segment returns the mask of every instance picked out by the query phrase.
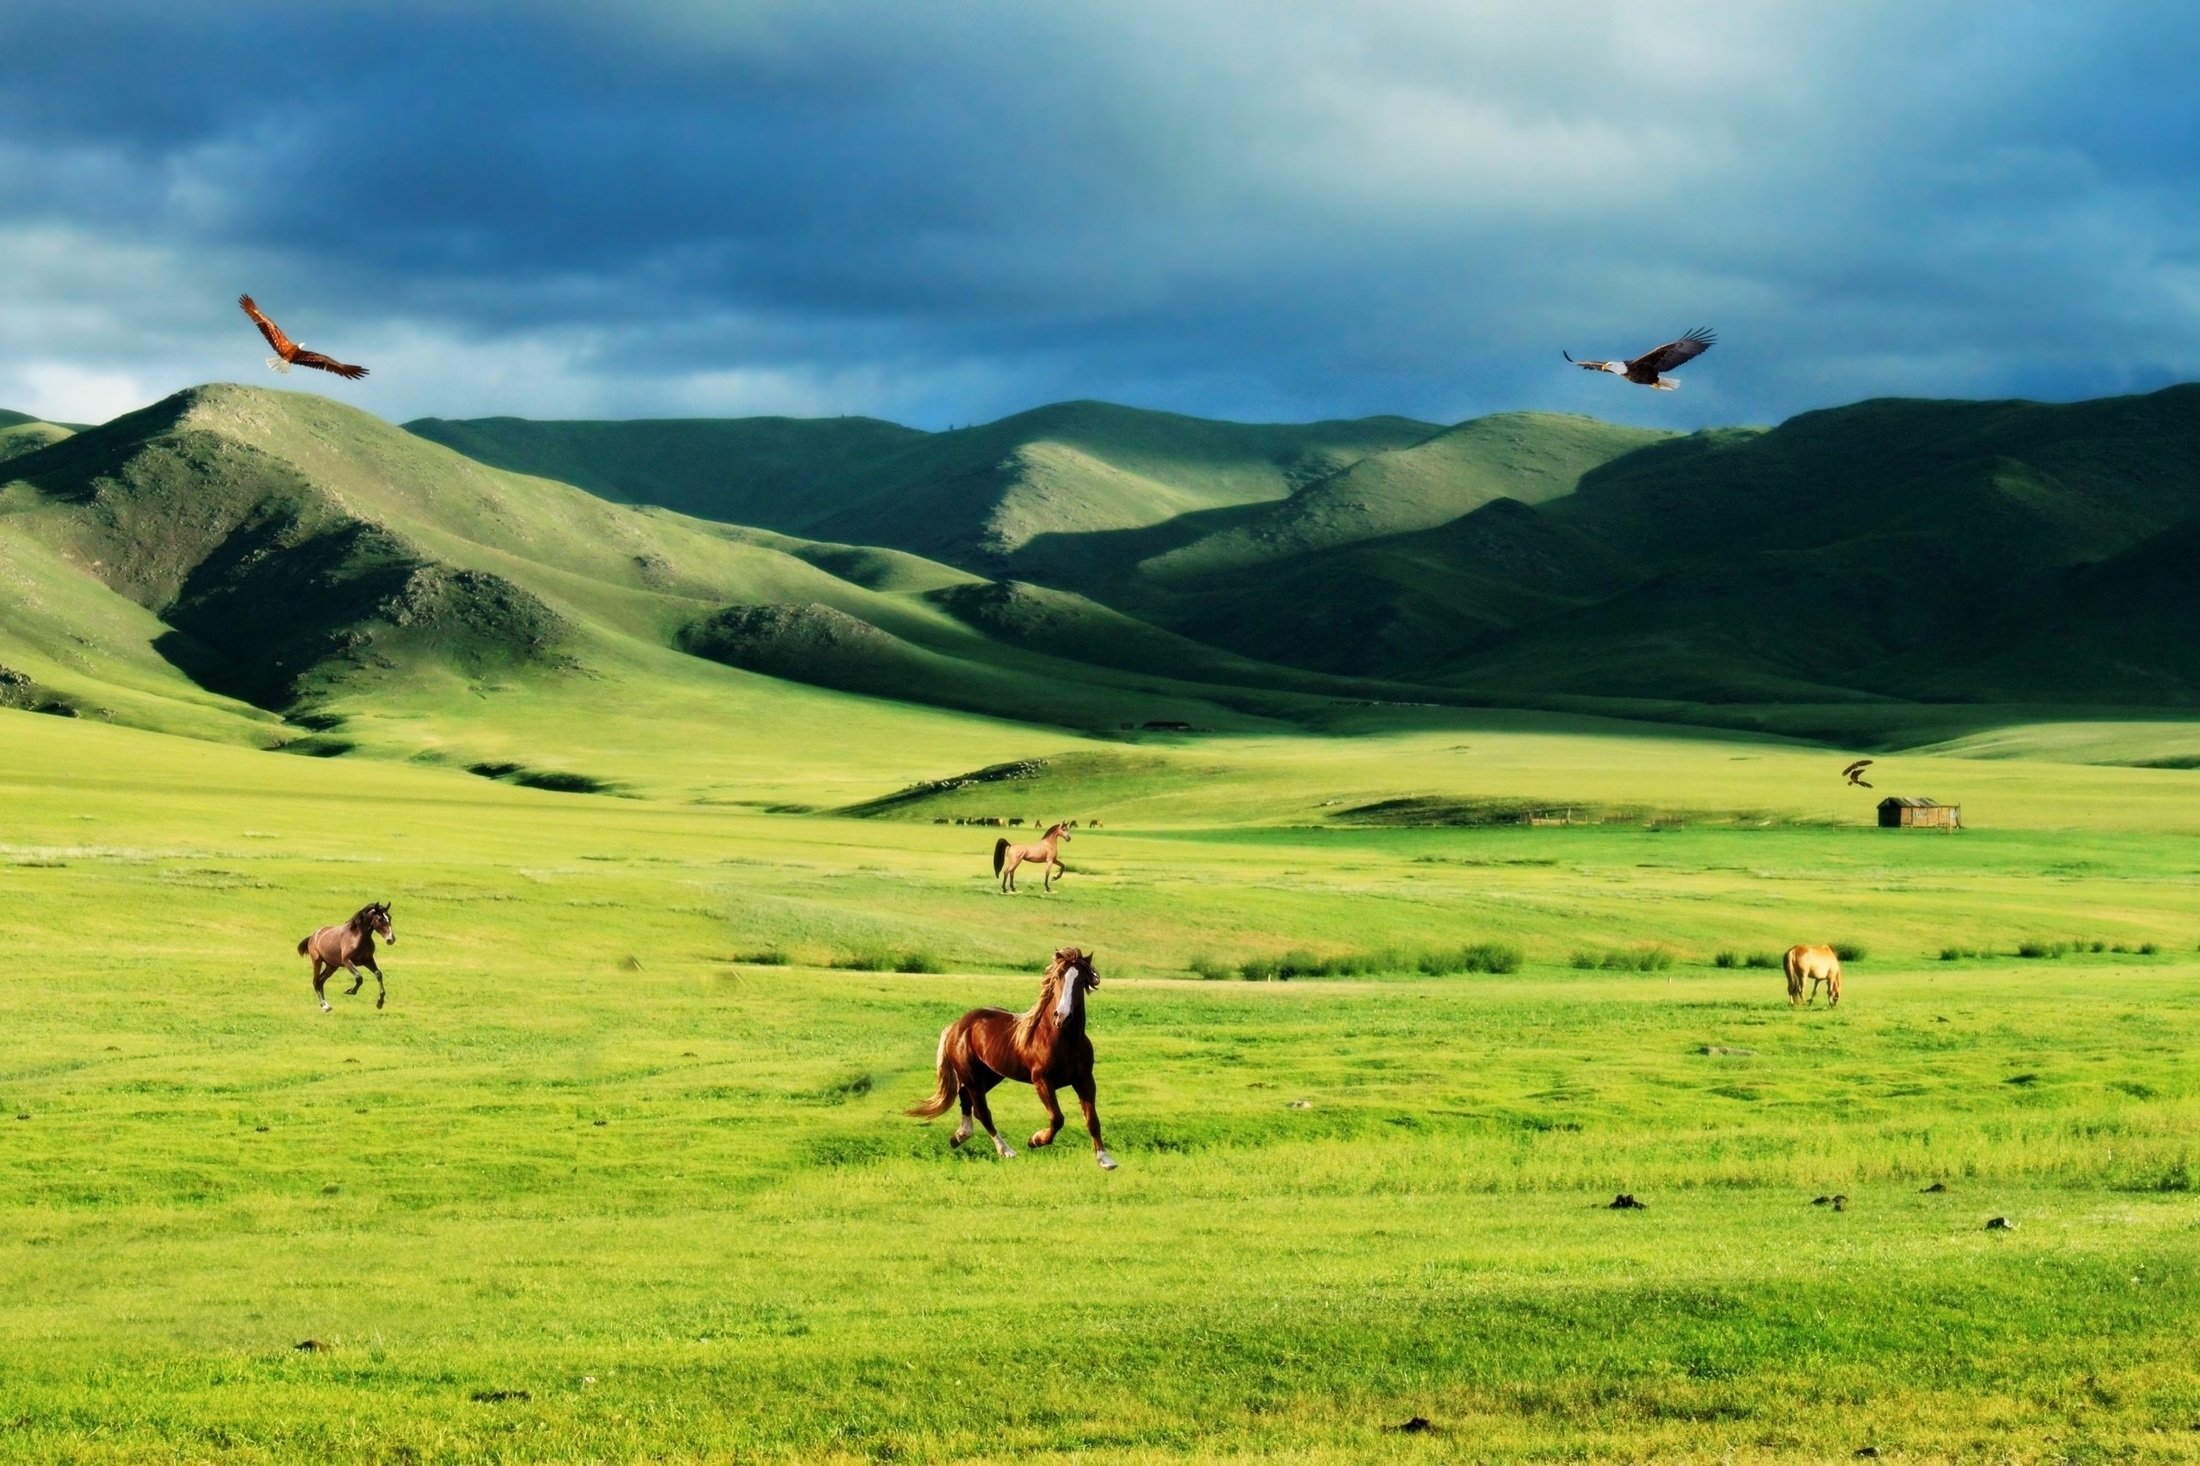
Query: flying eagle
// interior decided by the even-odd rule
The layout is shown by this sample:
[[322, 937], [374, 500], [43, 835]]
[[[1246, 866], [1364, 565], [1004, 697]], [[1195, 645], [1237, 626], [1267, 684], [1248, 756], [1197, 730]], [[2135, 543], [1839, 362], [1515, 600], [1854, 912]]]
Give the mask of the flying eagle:
[[1875, 761], [1871, 759], [1866, 758], [1855, 761], [1842, 771], [1849, 785], [1868, 789], [1874, 787], [1861, 777], [1861, 772]]
[[365, 367], [339, 362], [325, 355], [300, 347], [289, 339], [273, 321], [260, 311], [249, 295], [241, 295], [238, 303], [255, 324], [277, 354], [268, 359], [268, 365], [277, 372], [286, 373], [295, 365], [320, 369], [351, 380], [362, 378], [369, 373]]
[[1561, 349], [1565, 359], [1587, 370], [1607, 372], [1624, 377], [1627, 381], [1661, 390], [1677, 390], [1678, 382], [1659, 375], [1677, 368], [1698, 356], [1715, 344], [1715, 334], [1708, 328], [1696, 328], [1677, 339], [1659, 346], [1633, 359], [1625, 361], [1577, 360]]

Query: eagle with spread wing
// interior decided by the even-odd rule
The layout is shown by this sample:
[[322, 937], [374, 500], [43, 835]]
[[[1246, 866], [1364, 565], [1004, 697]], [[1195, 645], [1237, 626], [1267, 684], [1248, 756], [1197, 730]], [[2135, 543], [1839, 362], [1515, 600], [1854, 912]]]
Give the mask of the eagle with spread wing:
[[295, 365], [323, 370], [350, 380], [362, 378], [369, 373], [365, 367], [340, 362], [323, 354], [303, 348], [290, 340], [274, 322], [261, 312], [249, 295], [240, 295], [238, 304], [256, 325], [276, 354], [268, 359], [268, 365], [278, 372], [286, 373]]
[[1855, 761], [1842, 771], [1849, 785], [1868, 789], [1874, 787], [1861, 777], [1863, 770], [1872, 764], [1874, 760], [1867, 758]]
[[1660, 374], [1676, 369], [1709, 349], [1717, 341], [1714, 332], [1708, 328], [1696, 328], [1681, 336], [1627, 361], [1577, 360], [1562, 349], [1562, 357], [1584, 369], [1618, 375], [1630, 382], [1660, 390], [1677, 390], [1679, 383]]

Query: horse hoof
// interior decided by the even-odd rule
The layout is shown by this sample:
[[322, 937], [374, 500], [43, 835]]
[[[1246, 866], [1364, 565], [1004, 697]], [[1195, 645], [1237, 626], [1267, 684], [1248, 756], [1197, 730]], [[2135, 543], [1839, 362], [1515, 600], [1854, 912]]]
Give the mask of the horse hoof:
[[385, 1005], [385, 1001], [379, 997], [375, 1006], [378, 1010], [383, 1009]]
[[1118, 1168], [1118, 1162], [1103, 1150], [1096, 1152], [1096, 1162], [1103, 1170], [1112, 1170]]
[[333, 1011], [331, 1005], [324, 1000], [320, 1005], [321, 1009], [324, 1013]]
[[1003, 1144], [999, 1146], [999, 1154], [1001, 1159], [1006, 1160], [1011, 1160], [1015, 1158], [1017, 1154], [1012, 1147]]

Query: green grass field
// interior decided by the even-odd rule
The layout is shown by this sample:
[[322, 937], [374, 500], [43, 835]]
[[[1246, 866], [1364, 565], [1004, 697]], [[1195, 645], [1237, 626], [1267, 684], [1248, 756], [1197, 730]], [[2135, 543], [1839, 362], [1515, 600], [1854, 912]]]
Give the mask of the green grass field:
[[[1963, 835], [1880, 833], [1822, 746], [1553, 716], [1375, 709], [1338, 736], [1244, 734], [1121, 745], [796, 689], [744, 704], [755, 723], [666, 754], [681, 708], [485, 702], [454, 761], [511, 739], [623, 786], [627, 798], [538, 792], [423, 763], [295, 757], [0, 709], [0, 1459], [18, 1461], [1847, 1459], [2200, 1460], [2199, 1211], [2200, 799], [2181, 760], [2190, 724], [2017, 730], [1881, 760], [1901, 788], [1964, 801]], [[1068, 941], [1096, 951], [1100, 1106], [1121, 1171], [1099, 1172], [1080, 1133], [1003, 1165], [899, 1114], [927, 1091], [939, 1027], [972, 1004], [1028, 1005], [1047, 952]], [[372, 898], [395, 903], [390, 1007], [314, 1008], [296, 939]], [[1516, 973], [1255, 983], [1192, 974], [1258, 957], [1423, 951], [1487, 940], [1522, 950]], [[992, 894], [986, 830], [932, 821], [991, 814], [1082, 819], [1056, 896]], [[1776, 971], [1716, 966], [1798, 940], [1860, 944], [1840, 1010], [1790, 1011]], [[1614, 823], [1550, 827], [1395, 824], [1398, 799], [1602, 809]], [[1051, 760], [1034, 778], [918, 797], [870, 819], [828, 812], [1017, 757]], [[368, 751], [452, 721], [428, 691], [356, 720]], [[1029, 1092], [1001, 1091], [995, 1111], [1018, 1143], [1039, 1119]]]

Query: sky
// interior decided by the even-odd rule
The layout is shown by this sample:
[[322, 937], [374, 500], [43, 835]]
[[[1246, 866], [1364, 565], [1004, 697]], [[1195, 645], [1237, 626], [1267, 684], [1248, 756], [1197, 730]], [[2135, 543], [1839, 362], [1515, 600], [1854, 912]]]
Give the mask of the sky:
[[[1877, 395], [2079, 397], [2147, 390], [2200, 376], [2200, 16], [2189, 3], [1537, 0], [1533, 3], [953, 0], [775, 3], [337, 0], [5, 0], [0, 29], [0, 407], [94, 422], [204, 380], [236, 380], [326, 392], [386, 417], [878, 416], [936, 429], [1081, 397], [1239, 420], [1295, 421], [1393, 412], [1438, 422], [1528, 408], [1674, 427], [1763, 422]], [[1721, 338], [1666, 394], [1568, 368], [1559, 355], [1628, 356], [1701, 324]], [[234, 298], [247, 290], [299, 342], [373, 369], [363, 383], [275, 376]]]

